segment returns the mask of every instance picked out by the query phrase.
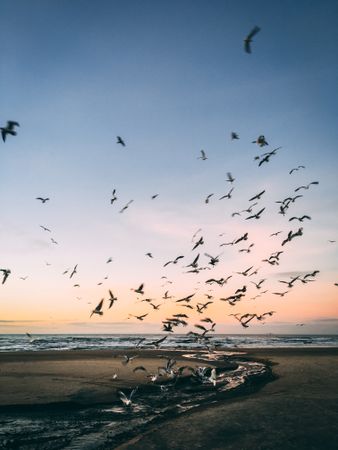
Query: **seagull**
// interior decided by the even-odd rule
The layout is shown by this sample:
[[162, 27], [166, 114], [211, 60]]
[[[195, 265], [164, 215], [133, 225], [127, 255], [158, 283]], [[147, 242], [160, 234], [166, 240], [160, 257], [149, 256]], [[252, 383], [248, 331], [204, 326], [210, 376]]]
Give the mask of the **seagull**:
[[256, 199], [259, 200], [261, 197], [265, 192], [265, 190], [262, 191], [256, 195], [249, 199], [249, 203], [250, 202]]
[[255, 143], [261, 147], [269, 145], [266, 140], [264, 135], [260, 135], [255, 141], [252, 141], [252, 143]]
[[169, 261], [164, 264], [163, 267], [167, 267], [166, 266], [172, 263], [173, 264], [177, 264], [180, 259], [184, 258], [184, 256], [182, 255], [179, 256], [174, 259], [176, 260]]
[[297, 192], [301, 189], [305, 189], [308, 190], [311, 185], [317, 185], [320, 183], [317, 181], [313, 181], [306, 185], [303, 185], [295, 189], [294, 191]]
[[54, 244], [58, 244], [57, 240], [56, 242], [53, 238], [51, 238], [51, 242]]
[[252, 38], [260, 31], [260, 27], [256, 26], [255, 26], [245, 38], [244, 41], [244, 49], [246, 53], [251, 54], [251, 46]]
[[21, 280], [25, 281], [28, 277], [29, 276], [24, 276], [26, 277], [20, 277]]
[[11, 270], [9, 269], [0, 269], [0, 272], [3, 272], [3, 278], [2, 283], [3, 285], [6, 281], [8, 277], [11, 274]]
[[[265, 162], [269, 162], [271, 156], [276, 155], [276, 152], [282, 147], [279, 147], [269, 152], [262, 155], [262, 159], [260, 161], [258, 165], [259, 167]], [[259, 156], [258, 159], [260, 158]]]
[[230, 172], [227, 172], [227, 180], [225, 181], [232, 183], [235, 181], [235, 180]]
[[119, 212], [119, 213], [123, 213], [129, 206], [134, 200], [130, 200]]
[[151, 196], [152, 201], [153, 200], [157, 198], [159, 194], [155, 194]]
[[199, 246], [204, 244], [204, 240], [203, 237], [200, 237], [200, 238], [194, 245], [192, 249], [192, 251], [194, 250]]
[[137, 391], [138, 387], [135, 387], [131, 392], [129, 396], [129, 399], [122, 391], [118, 391], [118, 393], [120, 397], [120, 399], [125, 406], [131, 406], [132, 404], [132, 398], [136, 391]]
[[37, 197], [36, 200], [38, 200], [42, 202], [43, 204], [50, 200], [51, 199], [47, 197], [45, 198], [41, 197]]
[[122, 356], [124, 357], [124, 360], [122, 362], [123, 365], [126, 365], [134, 359], [137, 358], [137, 355], [130, 356], [126, 355]]
[[135, 292], [141, 295], [144, 295], [144, 289], [143, 291], [144, 285], [144, 283], [143, 283], [136, 289], [131, 289]]
[[222, 253], [215, 257], [214, 257], [209, 254], [205, 253], [205, 257], [206, 255], [209, 259], [210, 258], [209, 264], [213, 266], [214, 266], [219, 262], [219, 258], [222, 254]]
[[109, 296], [108, 301], [110, 301], [110, 304], [108, 308], [109, 309], [113, 306], [114, 302], [118, 300], [117, 297], [114, 296], [111, 290], [109, 290], [109, 292], [110, 298]]
[[249, 268], [242, 272], [235, 272], [238, 274], [245, 276], [247, 276], [249, 272], [253, 267], [252, 265], [250, 268], [249, 266]]
[[27, 332], [25, 333], [26, 335], [29, 339], [31, 343], [34, 342], [35, 339], [34, 338], [30, 333]]
[[283, 297], [290, 291], [285, 291], [283, 292], [272, 292], [272, 294], [277, 295], [281, 297]]
[[116, 195], [116, 190], [115, 188], [112, 192], [112, 197], [110, 201], [111, 205], [112, 204], [118, 199]]
[[153, 258], [153, 256], [151, 252], [146, 253], [146, 256], [150, 257], [148, 258]]
[[42, 225], [39, 226], [43, 229], [43, 230], [47, 232], [51, 232], [51, 230], [46, 227]]
[[302, 236], [303, 234], [303, 229], [302, 227], [298, 229], [296, 233], [295, 231], [294, 233], [291, 231], [289, 232], [287, 238], [283, 240], [282, 244], [280, 245], [284, 246], [287, 242], [289, 242], [294, 238], [298, 236]]
[[235, 132], [231, 132], [231, 140], [237, 140], [239, 139], [239, 135]]
[[208, 159], [206, 155], [204, 150], [201, 150], [201, 156], [200, 156], [196, 159], [202, 159], [203, 161]]
[[73, 269], [70, 275], [70, 277], [71, 279], [74, 275], [75, 274], [77, 273], [77, 268], [78, 264], [76, 264]]
[[126, 146], [126, 145], [123, 139], [119, 136], [117, 136], [117, 142], [115, 143], [120, 144], [124, 147]]
[[188, 267], [197, 268], [198, 266], [198, 260], [200, 256], [200, 254], [198, 254], [192, 262], [191, 264], [190, 262], [190, 264], [185, 267]]
[[270, 237], [277, 236], [279, 236], [277, 235], [283, 232], [281, 231], [280, 231], [270, 234]]
[[206, 197], [205, 202], [207, 205], [209, 203], [210, 199], [214, 194], [212, 194], [214, 193], [210, 194]]
[[292, 217], [288, 220], [290, 221], [295, 220], [299, 220], [297, 221], [303, 222], [305, 218], [306, 219], [311, 220], [311, 217], [307, 215], [303, 215], [302, 217]]
[[104, 299], [101, 299], [101, 300], [97, 306], [96, 306], [94, 310], [93, 309], [90, 316], [91, 318], [93, 314], [103, 315], [103, 312], [101, 310], [103, 305]]
[[290, 176], [294, 171], [297, 171], [302, 168], [305, 169], [305, 166], [301, 165], [299, 165], [299, 166], [290, 170], [289, 172]]
[[143, 319], [149, 314], [147, 313], [139, 316], [130, 314], [131, 317], [135, 317], [137, 319], [141, 321], [145, 320]]
[[231, 195], [234, 189], [233, 187], [228, 193], [219, 198], [219, 200], [221, 200], [225, 198], [231, 199], [229, 198], [233, 197]]
[[107, 261], [106, 262], [107, 264], [112, 262], [113, 261], [112, 257], [109, 257]]
[[17, 134], [16, 130], [14, 128], [18, 126], [20, 126], [18, 122], [14, 121], [7, 121], [7, 123], [5, 127], [1, 127], [0, 129], [3, 142], [5, 142], [8, 134], [14, 136], [18, 135]]
[[262, 214], [265, 209], [265, 207], [261, 209], [258, 213], [251, 215], [250, 216], [246, 218], [246, 220], [253, 219], [251, 218], [259, 219], [261, 214]]
[[168, 336], [167, 335], [157, 340], [147, 343], [146, 345], [152, 346], [156, 346], [154, 347], [159, 348], [160, 344], [166, 340]]

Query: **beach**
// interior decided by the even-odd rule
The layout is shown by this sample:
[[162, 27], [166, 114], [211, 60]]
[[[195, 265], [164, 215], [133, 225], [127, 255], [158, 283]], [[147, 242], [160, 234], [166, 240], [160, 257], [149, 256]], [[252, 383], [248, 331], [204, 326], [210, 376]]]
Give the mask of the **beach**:
[[[174, 408], [160, 414], [157, 403], [150, 416], [149, 411], [144, 412], [150, 421], [140, 421], [130, 429], [127, 425], [135, 420], [133, 415], [138, 413], [126, 409], [119, 401], [118, 390], [128, 392], [137, 385], [146, 392], [149, 382], [143, 371], [132, 372], [134, 367], [145, 366], [150, 374], [166, 362], [166, 357], [176, 358], [177, 364], [195, 367], [202, 364], [198, 359], [184, 357], [182, 352], [165, 350], [93, 351], [18, 352], [0, 354], [0, 418], [2, 429], [0, 448], [16, 448], [30, 449], [37, 445], [36, 439], [30, 442], [31, 427], [42, 421], [41, 414], [50, 417], [44, 425], [39, 448], [44, 449], [70, 448], [127, 449], [188, 449], [192, 448], [213, 449], [334, 449], [338, 428], [338, 349], [313, 348], [303, 349], [265, 349], [240, 349], [240, 358], [263, 362], [272, 368], [273, 375], [239, 389], [234, 389], [208, 401], [200, 401], [178, 414]], [[84, 416], [92, 421], [96, 414], [101, 417], [100, 427], [93, 426], [78, 434], [76, 444], [54, 429], [59, 420], [68, 415], [71, 419], [62, 427], [69, 426], [75, 432]], [[124, 414], [122, 423], [127, 428], [116, 436], [111, 433], [112, 425], [116, 419], [111, 420], [109, 405], [115, 405], [114, 414]], [[126, 365], [122, 364], [123, 354], [138, 355], [135, 359]], [[25, 440], [17, 447], [18, 441], [12, 437], [15, 430], [20, 431]], [[202, 365], [218, 367], [225, 364], [218, 361], [211, 361]], [[54, 439], [49, 437], [48, 424], [53, 428]], [[22, 427], [17, 419], [25, 416]], [[27, 429], [27, 420], [30, 416], [32, 422]], [[101, 433], [103, 423], [106, 432]], [[138, 418], [144, 413], [140, 409]], [[118, 377], [113, 380], [114, 372]], [[231, 357], [227, 363], [231, 365]]]

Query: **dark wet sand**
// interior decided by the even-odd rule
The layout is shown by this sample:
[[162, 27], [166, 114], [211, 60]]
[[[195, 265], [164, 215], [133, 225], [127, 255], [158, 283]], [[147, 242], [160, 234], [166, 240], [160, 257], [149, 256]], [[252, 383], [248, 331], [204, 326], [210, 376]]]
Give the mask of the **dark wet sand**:
[[[146, 432], [115, 448], [139, 450], [166, 449], [176, 450], [205, 449], [268, 450], [281, 449], [337, 449], [338, 431], [338, 349], [251, 349], [246, 351], [248, 357], [257, 360], [269, 360], [273, 365], [273, 372], [278, 376], [276, 380], [263, 385], [256, 391], [224, 399], [222, 403], [199, 408], [179, 416], [148, 427]], [[168, 354], [180, 360], [180, 352], [169, 352], [165, 350], [141, 351], [131, 365], [122, 366], [120, 354], [135, 354], [135, 351], [75, 351], [6, 353], [0, 354], [0, 410], [5, 411], [14, 408], [28, 407], [39, 404], [90, 405], [115, 401], [117, 390], [146, 382], [144, 373], [133, 373], [132, 368], [143, 364], [153, 372]], [[112, 377], [117, 370], [119, 378], [113, 382]]]
[[197, 449], [268, 450], [286, 450], [290, 449], [305, 450], [338, 449], [338, 349], [257, 349], [247, 351], [251, 358], [267, 359], [273, 363], [273, 370], [278, 379], [265, 385], [257, 392], [242, 396], [169, 420], [159, 426], [155, 426], [144, 434], [123, 445], [119, 446], [117, 450], [150, 450], [154, 449], [171, 450]]

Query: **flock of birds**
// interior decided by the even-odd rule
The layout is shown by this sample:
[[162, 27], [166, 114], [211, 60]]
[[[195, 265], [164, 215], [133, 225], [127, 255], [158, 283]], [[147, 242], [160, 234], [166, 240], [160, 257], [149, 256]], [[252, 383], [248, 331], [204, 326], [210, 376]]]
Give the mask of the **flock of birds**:
[[[152, 311], [158, 311], [166, 301], [170, 300], [177, 308], [177, 312], [162, 320], [162, 331], [166, 333], [172, 333], [179, 327], [184, 327], [188, 326], [189, 311], [194, 311], [199, 315], [204, 316], [209, 306], [217, 301], [211, 288], [204, 294], [206, 301], [199, 300], [194, 304], [197, 292], [190, 292], [179, 299], [165, 290], [160, 303], [145, 295], [145, 283], [141, 284], [135, 288], [131, 289], [136, 295], [136, 301], [145, 305], [148, 309], [141, 314], [129, 314], [127, 319], [135, 319], [142, 322]], [[265, 278], [252, 278], [259, 273], [260, 268], [252, 265], [230, 275], [218, 278], [210, 276], [204, 281], [205, 286], [209, 288], [213, 285], [223, 288], [231, 278], [236, 277], [243, 281], [240, 286], [229, 295], [219, 298], [218, 302], [226, 302], [229, 306], [233, 307], [246, 298], [250, 284], [256, 288], [256, 295], [250, 298], [254, 300], [265, 295], [268, 291]], [[181, 266], [186, 273], [198, 274], [214, 270], [220, 262], [223, 253], [212, 255], [206, 251], [202, 253], [205, 243], [201, 228], [192, 235], [191, 243], [192, 261]], [[259, 221], [266, 213], [266, 207], [261, 203], [266, 193], [265, 189], [251, 196], [248, 200], [249, 205], [244, 209], [232, 213], [232, 217], [245, 215], [244, 221]], [[194, 325], [195, 330], [187, 333], [190, 337], [210, 349], [210, 338], [215, 331], [216, 323], [210, 316], [201, 317], [200, 322]], [[291, 230], [280, 240], [280, 248], [268, 255], [262, 262], [272, 266], [279, 265], [286, 248], [295, 238], [303, 236], [303, 226], [295, 230]], [[288, 289], [284, 291], [275, 290], [272, 294], [281, 298], [286, 297], [296, 284], [307, 284], [315, 281], [320, 270], [313, 270], [305, 275], [301, 274], [277, 281]], [[319, 184], [319, 181], [312, 181], [305, 185], [298, 186], [292, 194], [275, 202], [278, 206], [278, 215], [286, 216], [290, 207], [303, 197], [305, 191]], [[235, 313], [228, 314], [245, 329], [254, 321], [263, 323], [277, 312], [272, 310], [260, 313], [248, 312], [243, 314]], [[236, 247], [239, 253], [247, 254], [251, 252], [256, 243], [248, 241], [250, 232], [246, 232], [220, 244], [220, 248], [228, 246]], [[108, 309], [112, 308], [118, 300], [110, 289], [108, 298], [100, 300], [90, 313], [90, 318], [94, 315], [102, 316], [104, 312], [104, 305], [108, 303]], [[254, 158], [259, 167], [269, 163], [282, 148], [278, 147], [269, 151], [264, 152]], [[15, 121], [8, 121], [6, 125], [0, 128], [2, 138], [5, 143], [7, 136], [16, 136], [19, 123]], [[231, 200], [235, 187], [235, 179], [229, 171], [226, 180], [229, 190], [219, 197], [219, 200]], [[249, 55], [252, 51], [251, 44], [260, 29], [256, 25], [244, 39], [244, 49]], [[171, 259], [161, 263], [163, 270], [170, 266], [177, 266], [183, 263], [187, 256], [180, 254]], [[269, 144], [264, 135], [260, 135], [251, 142], [260, 149], [267, 148]], [[307, 214], [291, 216], [287, 221], [303, 223], [311, 220], [311, 216]], [[62, 273], [72, 279], [78, 274], [78, 263], [71, 269], [67, 269]], [[6, 283], [12, 271], [7, 268], [2, 268], [2, 284]], [[134, 391], [128, 397], [121, 392], [121, 399], [125, 405], [130, 404]], [[120, 136], [116, 136], [116, 144], [126, 149], [126, 140]], [[113, 189], [110, 201], [112, 206], [118, 201], [117, 189]], [[135, 201], [132, 199], [120, 208], [119, 213], [124, 213]], [[305, 165], [299, 165], [289, 170], [289, 175], [305, 169]], [[162, 275], [163, 287], [174, 284], [166, 275]], [[203, 164], [209, 157], [205, 150], [201, 150], [199, 158]], [[39, 196], [35, 198], [43, 205], [51, 201], [49, 197]], [[150, 343], [157, 348], [166, 340], [167, 335], [157, 341]], [[239, 133], [233, 131], [230, 135], [231, 141], [240, 139]], [[205, 199], [205, 204], [209, 204], [215, 193], [209, 193]], [[284, 232], [280, 230], [272, 233], [269, 237], [277, 237]], [[51, 229], [43, 225], [39, 225], [45, 233], [51, 233]], [[162, 369], [168, 373], [173, 370], [170, 360], [169, 367]], [[145, 256], [154, 260], [153, 252], [147, 252]], [[50, 237], [51, 244], [59, 245], [54, 238]], [[156, 193], [150, 197], [154, 200], [160, 195]], [[212, 373], [209, 379], [214, 380], [216, 375]], [[105, 263], [110, 263], [114, 260], [110, 257]], [[79, 283], [75, 283], [73, 287], [80, 287]], [[202, 263], [203, 256], [208, 259]], [[134, 370], [146, 370], [139, 367]], [[27, 278], [21, 277], [22, 281]]]

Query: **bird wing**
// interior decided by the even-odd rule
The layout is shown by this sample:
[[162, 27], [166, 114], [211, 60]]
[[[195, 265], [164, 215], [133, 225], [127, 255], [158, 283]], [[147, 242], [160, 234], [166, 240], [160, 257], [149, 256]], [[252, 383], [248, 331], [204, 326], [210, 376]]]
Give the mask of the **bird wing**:
[[256, 26], [250, 31], [250, 32], [247, 37], [248, 38], [245, 38], [250, 40], [260, 31], [260, 27]]

